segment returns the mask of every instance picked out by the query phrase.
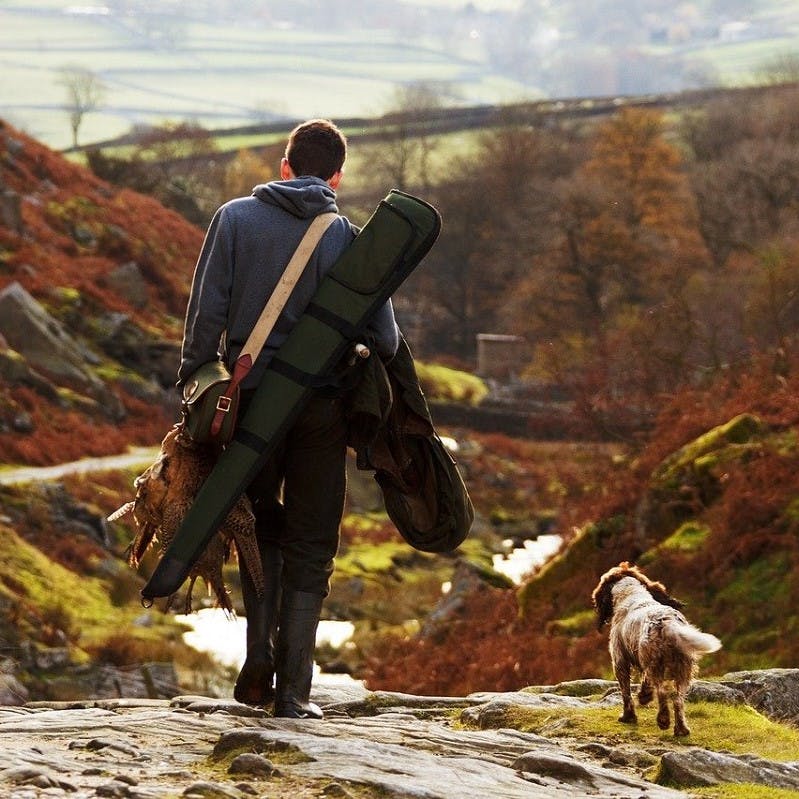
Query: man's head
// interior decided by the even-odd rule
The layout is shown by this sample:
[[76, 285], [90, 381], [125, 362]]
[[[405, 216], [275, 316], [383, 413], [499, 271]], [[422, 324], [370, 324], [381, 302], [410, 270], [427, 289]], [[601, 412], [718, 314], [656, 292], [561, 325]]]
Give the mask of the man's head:
[[326, 181], [334, 188], [338, 185], [346, 156], [346, 137], [331, 121], [323, 119], [313, 119], [298, 125], [290, 134], [281, 166], [281, 178], [286, 179], [291, 177], [314, 176]]

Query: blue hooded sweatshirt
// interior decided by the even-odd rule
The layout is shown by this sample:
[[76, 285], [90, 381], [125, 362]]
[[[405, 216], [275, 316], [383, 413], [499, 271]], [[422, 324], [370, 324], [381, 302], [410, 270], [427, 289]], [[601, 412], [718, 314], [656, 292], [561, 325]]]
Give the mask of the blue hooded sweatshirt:
[[[285, 181], [276, 181], [256, 186], [251, 196], [230, 201], [218, 209], [211, 222], [196, 266], [186, 316], [178, 383], [179, 388], [200, 365], [221, 356], [229, 367], [234, 363], [294, 252], [314, 217], [325, 212], [338, 212], [335, 191], [324, 181], [315, 177], [303, 177]], [[255, 388], [272, 356], [289, 334], [309, 303], [322, 279], [338, 257], [354, 239], [357, 229], [341, 215], [326, 231], [281, 313], [256, 363], [242, 385], [244, 389]], [[399, 336], [392, 306], [389, 300], [375, 315], [369, 327], [378, 355], [391, 358], [397, 351]]]

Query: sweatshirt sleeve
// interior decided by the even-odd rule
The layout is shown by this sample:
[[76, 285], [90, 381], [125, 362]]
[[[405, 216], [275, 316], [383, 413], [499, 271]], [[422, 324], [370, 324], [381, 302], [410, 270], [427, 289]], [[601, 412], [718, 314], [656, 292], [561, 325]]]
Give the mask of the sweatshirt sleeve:
[[191, 374], [204, 363], [214, 360], [221, 354], [221, 340], [227, 325], [234, 265], [233, 248], [233, 237], [229, 215], [224, 206], [215, 213], [208, 230], [195, 269], [186, 314], [177, 385], [182, 386]]
[[368, 332], [372, 335], [378, 355], [385, 360], [390, 360], [398, 351], [400, 333], [395, 318], [392, 304], [390, 298], [373, 316], [368, 326]]

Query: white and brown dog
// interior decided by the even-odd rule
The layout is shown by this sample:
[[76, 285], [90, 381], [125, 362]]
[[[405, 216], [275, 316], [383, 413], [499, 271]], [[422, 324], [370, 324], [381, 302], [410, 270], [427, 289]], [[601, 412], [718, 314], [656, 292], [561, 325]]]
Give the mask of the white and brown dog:
[[669, 595], [662, 584], [650, 580], [636, 567], [625, 561], [604, 573], [592, 594], [600, 630], [605, 623], [610, 622], [609, 649], [616, 678], [622, 694], [624, 709], [619, 721], [625, 723], [637, 723], [637, 717], [631, 694], [631, 670], [635, 668], [641, 672], [641, 683], [637, 698], [642, 706], [647, 705], [657, 692], [659, 708], [657, 719], [658, 728], [666, 730], [670, 727], [669, 692], [665, 684], [670, 679], [674, 684], [674, 736], [690, 735], [684, 712], [684, 700], [696, 671], [696, 663], [701, 655], [717, 651], [722, 645], [718, 638], [701, 631], [689, 623], [680, 611], [684, 604]]

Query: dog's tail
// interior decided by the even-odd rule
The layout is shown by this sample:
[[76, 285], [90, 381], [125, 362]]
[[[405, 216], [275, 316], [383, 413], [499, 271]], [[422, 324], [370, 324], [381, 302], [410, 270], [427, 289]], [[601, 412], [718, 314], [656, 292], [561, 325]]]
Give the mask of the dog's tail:
[[703, 632], [690, 624], [676, 624], [671, 626], [671, 632], [682, 650], [692, 655], [699, 655], [708, 654], [719, 650], [722, 646], [722, 642], [715, 636], [711, 634]]

